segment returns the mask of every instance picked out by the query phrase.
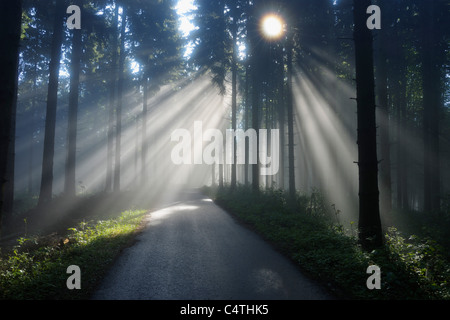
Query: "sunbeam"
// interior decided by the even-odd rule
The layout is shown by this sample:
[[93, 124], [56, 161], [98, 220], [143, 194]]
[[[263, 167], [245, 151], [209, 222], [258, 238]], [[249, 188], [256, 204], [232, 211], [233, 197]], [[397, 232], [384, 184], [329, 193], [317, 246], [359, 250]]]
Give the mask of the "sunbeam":
[[[350, 132], [339, 117], [340, 112], [334, 109], [336, 101], [343, 98], [336, 96], [331, 99], [327, 99], [316, 86], [315, 82], [331, 86], [335, 79], [322, 75], [309, 75], [298, 69], [295, 74], [293, 87], [295, 103], [296, 129], [298, 148], [297, 158], [298, 182], [299, 188], [309, 193], [313, 188], [323, 191], [328, 199], [329, 203], [334, 204], [340, 210], [347, 221], [355, 221], [357, 210], [357, 167], [354, 162], [357, 158], [357, 153], [355, 141], [355, 131]], [[344, 87], [337, 92], [349, 92], [344, 84], [337, 84]], [[353, 103], [348, 99], [348, 108], [354, 108]]]

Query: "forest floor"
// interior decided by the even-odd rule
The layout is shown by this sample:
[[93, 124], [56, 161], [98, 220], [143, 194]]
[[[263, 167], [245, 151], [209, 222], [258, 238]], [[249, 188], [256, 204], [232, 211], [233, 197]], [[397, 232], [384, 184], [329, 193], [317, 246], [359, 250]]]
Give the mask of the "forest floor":
[[[114, 260], [123, 249], [133, 244], [135, 235], [140, 232], [143, 226], [142, 222], [149, 210], [143, 204], [139, 205], [130, 201], [130, 195], [127, 191], [119, 194], [102, 194], [78, 198], [75, 202], [59, 197], [44, 207], [27, 209], [10, 219], [3, 229], [3, 236], [0, 240], [0, 299], [28, 300], [79, 299], [87, 299], [95, 286]], [[82, 263], [87, 265], [83, 277], [85, 290], [74, 293], [66, 287], [67, 274], [66, 269], [71, 265], [77, 265]]]
[[14, 216], [4, 220], [0, 240], [0, 248], [11, 248], [17, 241], [20, 237], [26, 237], [31, 235], [40, 237], [56, 244], [67, 234], [67, 230], [81, 223], [89, 221], [99, 221], [116, 217], [126, 210], [141, 208], [147, 209], [151, 208], [150, 200], [136, 199], [133, 195], [134, 191], [122, 191], [119, 193], [101, 193], [93, 195], [80, 196], [75, 199], [68, 199], [61, 196], [54, 198], [52, 202], [38, 207], [37, 202], [28, 198], [22, 197], [16, 201], [16, 207], [18, 207]]
[[[169, 199], [162, 199], [163, 205], [155, 206], [154, 199], [131, 201], [134, 191], [117, 194], [86, 196], [68, 207], [66, 198], [57, 198], [50, 206], [26, 210], [8, 225], [0, 244], [0, 280], [16, 288], [15, 295], [2, 294], [0, 289], [0, 298], [39, 299], [87, 299], [102, 280], [110, 266], [132, 244], [137, 244], [136, 240], [154, 236], [142, 234], [149, 217], [155, 231], [176, 226], [182, 230], [177, 238], [164, 238], [168, 234], [174, 235], [178, 232], [162, 232], [150, 242], [166, 241], [180, 243], [174, 247], [160, 246], [175, 255], [165, 256], [154, 246], [150, 245], [145, 248], [149, 253], [138, 258], [135, 268], [139, 268], [151, 262], [144, 260], [154, 253], [161, 258], [161, 280], [167, 279], [168, 265], [176, 269], [174, 256], [185, 256], [189, 266], [208, 265], [203, 250], [214, 256], [215, 251], [224, 251], [233, 256], [231, 248], [212, 248], [210, 238], [222, 233], [221, 241], [230, 244], [235, 235], [223, 235], [224, 229], [213, 227], [217, 221], [229, 226], [231, 222], [220, 213], [216, 222], [210, 214], [204, 221], [205, 210], [188, 217], [193, 207], [213, 206], [202, 197], [195, 203], [189, 202], [191, 194], [187, 193], [174, 195]], [[203, 190], [239, 224], [259, 236], [298, 267], [308, 277], [323, 284], [341, 299], [450, 299], [450, 265], [448, 255], [448, 231], [442, 222], [440, 227], [430, 222], [421, 226], [419, 235], [392, 228], [387, 231], [385, 247], [369, 253], [362, 251], [353, 237], [344, 231], [344, 227], [330, 222], [321, 212], [308, 212], [309, 197], [300, 196], [297, 202], [299, 206], [292, 212], [286, 206], [285, 194], [274, 190], [269, 190], [255, 196], [248, 188], [240, 187], [233, 192], [226, 187], [222, 192], [208, 188]], [[65, 285], [67, 264], [79, 263], [88, 266], [89, 271], [83, 275], [83, 280], [92, 275], [92, 285], [82, 295], [70, 295]], [[381, 290], [368, 290], [366, 283], [368, 276], [365, 269], [372, 264], [380, 265], [382, 271]], [[152, 221], [165, 207], [177, 208], [172, 219]], [[231, 265], [216, 255], [211, 267], [220, 269], [222, 265]], [[269, 268], [261, 268], [272, 281], [272, 285], [279, 280], [277, 273], [271, 273]], [[163, 285], [159, 282], [160, 297], [169, 297]], [[199, 284], [197, 293], [200, 298], [205, 286]], [[56, 280], [61, 284], [58, 290], [52, 287]], [[182, 289], [178, 289], [176, 297], [184, 297]], [[50, 269], [55, 279], [46, 277]], [[410, 231], [417, 230], [417, 226], [409, 225]], [[186, 243], [191, 243], [190, 251], [186, 251]], [[42, 285], [42, 290], [28, 289]], [[203, 283], [213, 281], [206, 276]], [[210, 292], [210, 297], [218, 296], [216, 292]], [[239, 252], [241, 245], [232, 245]], [[417, 215], [415, 224], [422, 220]], [[107, 254], [99, 255], [102, 250]]]

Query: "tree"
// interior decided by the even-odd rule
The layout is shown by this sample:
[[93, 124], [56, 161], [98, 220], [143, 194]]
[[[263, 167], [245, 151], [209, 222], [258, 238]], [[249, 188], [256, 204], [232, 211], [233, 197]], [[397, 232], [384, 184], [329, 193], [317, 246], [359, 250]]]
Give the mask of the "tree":
[[117, 94], [116, 116], [115, 149], [115, 156], [114, 179], [113, 190], [116, 192], [120, 191], [121, 171], [121, 145], [122, 123], [123, 90], [123, 86], [125, 74], [124, 72], [126, 52], [125, 51], [125, 31], [127, 15], [126, 14], [126, 8], [124, 5], [122, 8], [122, 13], [120, 37], [120, 45], [118, 73]]
[[60, 61], [62, 53], [61, 49], [63, 36], [63, 19], [65, 10], [63, 1], [57, 1], [54, 7], [55, 12], [54, 16], [53, 35], [51, 49], [51, 58], [49, 66], [49, 77], [46, 112], [45, 131], [44, 146], [41, 182], [39, 200], [39, 207], [52, 199], [53, 175], [53, 164], [55, 141], [56, 111], [57, 106], [58, 84]]
[[17, 99], [18, 63], [19, 55], [19, 48], [21, 29], [22, 1], [3, 1], [0, 5], [0, 17], [2, 24], [0, 32], [0, 43], [2, 43], [0, 50], [0, 63], [2, 70], [0, 77], [0, 100], [2, 111], [2, 115], [0, 118], [0, 172], [1, 185], [0, 204], [0, 231], [1, 231], [3, 211], [4, 193], [5, 183], [7, 183], [6, 176], [9, 151], [14, 140], [14, 136], [11, 136], [12, 130], [13, 118], [15, 111]]
[[[238, 35], [238, 11], [235, 6], [230, 6], [231, 16], [232, 21], [231, 24], [231, 29], [230, 27], [232, 41], [231, 48], [232, 53], [231, 56], [231, 62], [232, 84], [232, 128], [233, 132], [236, 132], [237, 126], [237, 77], [238, 67], [237, 63], [238, 51], [237, 39]], [[236, 142], [236, 137], [233, 137], [233, 148], [232, 152], [234, 157], [232, 162], [231, 173], [231, 187], [232, 189], [236, 187], [237, 179], [237, 171]]]
[[[252, 127], [256, 132], [258, 138], [258, 134], [260, 125], [260, 117], [259, 113], [260, 107], [261, 74], [261, 67], [262, 69], [261, 59], [259, 53], [261, 49], [261, 44], [259, 32], [259, 15], [256, 14], [256, 10], [254, 8], [253, 11], [250, 15], [248, 21], [248, 34], [249, 40], [248, 42], [250, 55], [251, 73], [251, 83], [252, 91], [251, 95], [252, 115]], [[260, 177], [259, 164], [252, 164], [252, 188], [254, 192], [259, 192]], [[256, 154], [259, 154], [259, 144], [258, 142]]]
[[357, 132], [358, 155], [359, 179], [359, 239], [364, 248], [370, 248], [382, 245], [382, 232], [379, 208], [378, 171], [377, 146], [376, 135], [376, 118], [374, 86], [373, 51], [372, 37], [371, 32], [366, 25], [366, 10], [371, 4], [371, 0], [354, 0], [354, 35], [357, 101]]
[[[194, 40], [196, 45], [192, 55], [192, 61], [204, 71], [210, 71], [212, 75], [212, 81], [219, 89], [223, 96], [226, 92], [226, 87], [225, 85], [227, 73], [231, 70], [231, 126], [233, 130], [237, 130], [237, 102], [238, 48], [237, 43], [239, 36], [239, 24], [246, 7], [244, 1], [215, 1], [197, 0], [197, 18], [198, 30], [191, 35]], [[236, 146], [236, 138], [234, 137], [233, 148], [234, 146], [231, 170], [231, 187], [235, 188], [237, 181]], [[219, 164], [219, 185], [223, 186], [222, 175], [222, 166]]]
[[[120, 6], [118, 2], [114, 2], [114, 19], [111, 25], [111, 40], [112, 58], [110, 70], [111, 77], [109, 82], [110, 88], [108, 118], [107, 164], [105, 188], [107, 192], [112, 190], [116, 192], [120, 191], [121, 169], [121, 146], [122, 124], [123, 89], [125, 73], [125, 61], [126, 57], [125, 46], [125, 41], [127, 17], [127, 9], [126, 5]], [[121, 20], [119, 23], [119, 8], [122, 7]], [[120, 24], [120, 32], [118, 30]]]
[[[388, 98], [388, 60], [387, 45], [390, 41], [386, 29], [390, 27], [385, 23], [383, 28], [379, 30], [377, 42], [378, 57], [377, 60], [377, 90], [379, 113], [378, 113], [380, 132], [380, 153], [381, 157], [380, 170], [380, 176], [382, 183], [380, 189], [380, 209], [381, 213], [390, 213], [392, 201], [391, 175], [390, 131], [390, 124]], [[384, 0], [380, 3], [380, 7], [384, 8], [386, 3]]]
[[196, 0], [195, 3], [197, 7], [196, 14], [196, 19], [197, 29], [191, 33], [191, 38], [195, 44], [191, 57], [191, 62], [205, 71], [211, 71], [212, 82], [219, 88], [221, 94], [225, 94], [226, 90], [225, 85], [225, 81], [227, 70], [229, 70], [230, 62], [229, 47], [230, 49], [230, 38], [227, 33], [229, 29], [225, 14], [225, 1], [221, 0], [217, 1], [200, 0]]
[[[34, 173], [33, 167], [35, 160], [35, 155], [39, 145], [38, 138], [41, 126], [38, 120], [43, 114], [43, 104], [45, 97], [45, 89], [43, 83], [47, 83], [46, 78], [48, 75], [48, 51], [45, 44], [51, 41], [50, 34], [41, 32], [43, 28], [48, 28], [49, 17], [45, 14], [47, 9], [42, 8], [42, 3], [38, 2], [29, 3], [25, 2], [23, 5], [23, 17], [25, 18], [23, 22], [26, 26], [22, 39], [20, 69], [21, 80], [19, 84], [20, 89], [18, 97], [18, 118], [24, 117], [30, 119], [26, 126], [28, 147], [27, 162], [28, 188], [27, 193], [31, 195], [35, 192]], [[21, 136], [24, 136], [19, 120], [17, 130], [22, 132]], [[25, 94], [31, 91], [31, 95]], [[22, 93], [26, 95], [25, 98]]]
[[119, 7], [116, 2], [114, 13], [114, 19], [111, 26], [112, 31], [111, 34], [111, 38], [112, 46], [111, 44], [112, 58], [110, 70], [109, 91], [108, 119], [107, 142], [107, 157], [105, 189], [106, 193], [107, 192], [112, 190], [113, 182], [113, 159], [114, 137], [114, 119], [116, 100], [117, 77], [118, 73], [117, 69], [118, 51], [118, 37], [119, 11]]
[[[67, 154], [65, 170], [65, 181], [64, 192], [66, 197], [75, 197], [76, 193], [76, 166], [77, 132], [77, 122], [79, 90], [81, 66], [82, 40], [82, 29], [73, 29], [71, 66], [70, 87], [69, 101], [68, 122], [67, 147]], [[75, 3], [81, 8], [82, 1], [79, 0]]]
[[422, 37], [421, 41], [423, 93], [423, 125], [424, 147], [424, 212], [440, 211], [440, 174], [439, 145], [441, 97], [441, 68], [445, 52], [445, 48], [441, 41], [443, 31], [437, 26], [442, 26], [442, 22], [449, 19], [441, 14], [448, 9], [448, 3], [446, 4], [442, 1], [433, 1], [425, 3], [421, 3], [420, 11], [422, 18]]
[[181, 50], [182, 44], [177, 28], [176, 15], [171, 5], [171, 1], [166, 1], [157, 2], [139, 1], [131, 4], [129, 19], [131, 39], [135, 44], [132, 52], [136, 61], [140, 64], [140, 80], [143, 92], [142, 125], [141, 160], [141, 175], [143, 184], [148, 183], [148, 160], [149, 138], [147, 134], [148, 118], [148, 101], [152, 94], [158, 92], [161, 86], [176, 78], [176, 72], [182, 64]]
[[287, 102], [287, 110], [288, 132], [288, 152], [289, 174], [289, 193], [291, 201], [295, 200], [296, 191], [295, 180], [295, 169], [294, 142], [294, 105], [292, 88], [293, 74], [293, 34], [290, 34], [289, 36], [287, 48], [287, 94], [286, 98]]
[[[107, 34], [105, 19], [96, 15], [98, 11], [94, 6], [98, 3], [87, 2], [83, 0], [78, 0], [74, 3], [82, 10], [81, 14], [83, 21], [81, 29], [73, 29], [68, 33], [72, 33], [70, 69], [70, 76], [68, 104], [68, 116], [67, 139], [64, 192], [65, 196], [69, 197], [75, 197], [76, 193], [76, 175], [78, 124], [79, 107], [82, 103], [81, 97], [87, 95], [85, 82], [88, 77], [92, 79], [88, 86], [93, 89], [96, 94], [97, 99], [101, 97], [98, 84], [102, 83], [95, 71], [100, 68], [99, 61], [101, 54], [98, 50], [106, 42]], [[84, 81], [80, 82], [80, 75], [83, 75]], [[91, 99], [92, 107], [96, 104]]]

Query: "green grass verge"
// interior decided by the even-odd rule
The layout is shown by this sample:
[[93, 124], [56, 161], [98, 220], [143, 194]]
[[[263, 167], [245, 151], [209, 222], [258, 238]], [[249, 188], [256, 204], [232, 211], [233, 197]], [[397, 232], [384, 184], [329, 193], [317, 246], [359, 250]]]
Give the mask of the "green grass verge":
[[[328, 212], [326, 203], [317, 191], [313, 197], [298, 195], [294, 204], [288, 204], [287, 196], [279, 190], [268, 190], [255, 194], [248, 188], [240, 186], [232, 192], [228, 187], [220, 191], [206, 190], [216, 203], [233, 215], [241, 222], [259, 234], [298, 265], [302, 270], [325, 285], [340, 298], [351, 299], [450, 299], [450, 265], [444, 249], [435, 241], [430, 239], [404, 235], [394, 228], [387, 229], [384, 247], [370, 252], [362, 251], [355, 236], [357, 230], [344, 230]], [[369, 265], [378, 265], [381, 270], [381, 289], [368, 290], [366, 283], [368, 278], [367, 269]]]
[[[129, 210], [122, 213], [119, 217], [106, 220], [83, 222], [76, 226], [69, 229], [63, 237], [34, 237], [20, 238], [14, 247], [0, 255], [0, 299], [12, 299], [16, 300], [29, 299], [61, 299], [65, 300], [88, 299], [108, 268], [123, 248], [130, 244], [141, 224], [146, 211], [142, 210]], [[81, 289], [68, 290], [66, 282], [71, 275], [67, 273], [67, 268], [72, 265], [79, 266], [81, 271]]]

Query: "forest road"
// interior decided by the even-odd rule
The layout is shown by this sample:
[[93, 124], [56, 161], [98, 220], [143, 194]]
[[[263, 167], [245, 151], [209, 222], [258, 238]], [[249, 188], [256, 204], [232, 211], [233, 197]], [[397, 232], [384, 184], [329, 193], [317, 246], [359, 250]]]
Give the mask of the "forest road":
[[313, 300], [334, 299], [321, 286], [306, 277], [288, 260], [255, 234], [242, 226], [209, 199], [196, 190], [180, 194], [180, 200], [150, 214], [144, 231], [138, 235], [136, 244], [124, 250], [91, 298], [95, 300], [282, 300]]

